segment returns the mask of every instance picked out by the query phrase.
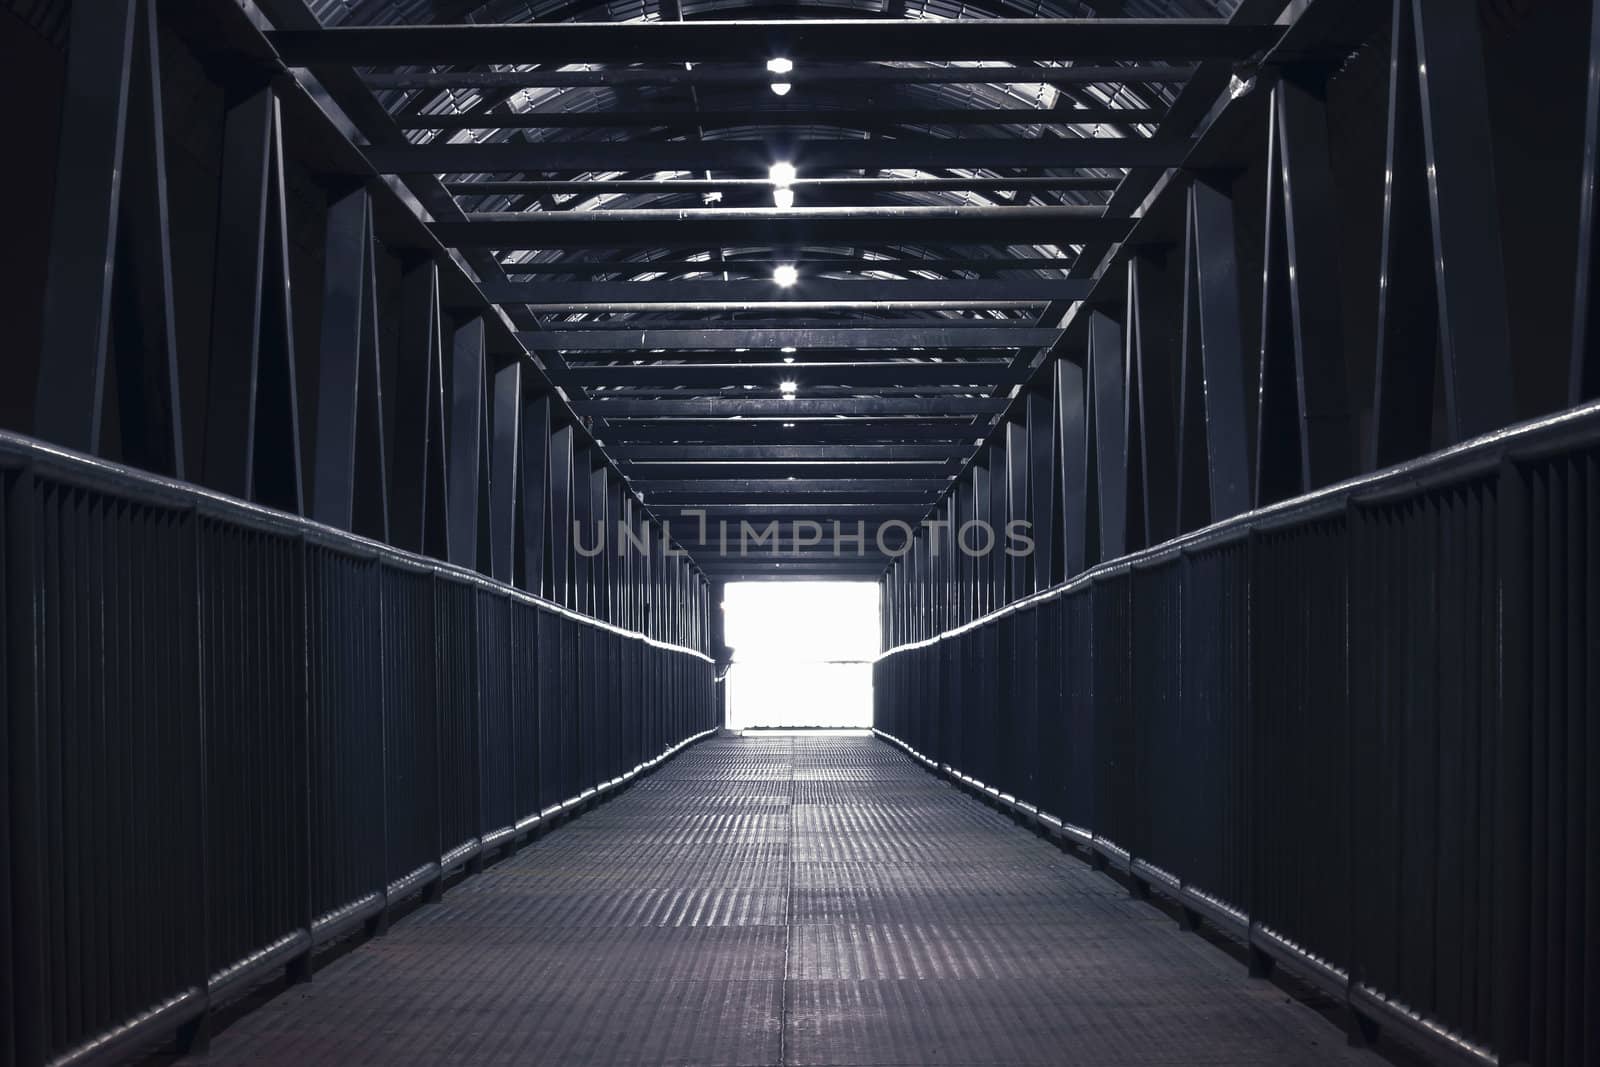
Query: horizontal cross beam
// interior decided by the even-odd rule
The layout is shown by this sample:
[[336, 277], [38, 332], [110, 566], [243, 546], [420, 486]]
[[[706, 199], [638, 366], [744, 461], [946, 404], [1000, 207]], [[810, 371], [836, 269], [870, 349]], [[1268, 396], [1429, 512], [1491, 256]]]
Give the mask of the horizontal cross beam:
[[803, 172], [845, 170], [979, 168], [1169, 168], [1181, 165], [1190, 147], [1184, 139], [1053, 137], [1037, 138], [971, 138], [805, 139], [780, 148], [761, 140], [655, 141], [650, 140], [505, 142], [364, 147], [363, 153], [380, 174], [463, 174], [613, 171], [718, 171], [765, 175], [774, 161], [788, 160]]
[[900, 124], [959, 125], [1066, 125], [1108, 123], [1141, 124], [1158, 123], [1164, 112], [1151, 108], [1090, 107], [1034, 108], [755, 108], [747, 109], [497, 112], [486, 114], [408, 114], [398, 122], [403, 128], [454, 131], [469, 130], [678, 126], [713, 128], [736, 126], [840, 126], [854, 128]]
[[741, 56], [759, 60], [778, 55], [798, 62], [961, 60], [1053, 61], [1140, 58], [1185, 61], [1246, 59], [1278, 42], [1282, 27], [1238, 25], [1215, 19], [1109, 19], [851, 20], [474, 24], [353, 27], [268, 33], [268, 39], [288, 66], [420, 66], [603, 62], [721, 61]]
[[703, 490], [661, 491], [644, 493], [645, 504], [650, 507], [661, 505], [685, 508], [716, 504], [760, 504], [766, 507], [779, 504], [814, 506], [857, 503], [871, 505], [899, 504], [909, 506], [930, 505], [937, 499], [938, 489], [925, 492], [876, 489], [856, 492], [835, 490], [809, 491], [779, 489], [770, 491], [747, 491], [715, 492]]
[[[839, 88], [896, 84], [1086, 85], [1179, 84], [1191, 78], [1195, 67], [1157, 63], [1133, 64], [1054, 66], [881, 66], [850, 64], [807, 64], [791, 72], [784, 80], [799, 88], [824, 85]], [[773, 79], [770, 73], [754, 63], [744, 66], [696, 66], [687, 70], [680, 64], [653, 68], [635, 67], [605, 70], [564, 70], [551, 68], [522, 71], [457, 70], [453, 71], [363, 72], [364, 83], [373, 90], [420, 89], [426, 90], [614, 87], [647, 85], [680, 88], [705, 86], [765, 88]]]
[[642, 484], [652, 482], [730, 479], [834, 478], [876, 481], [936, 478], [946, 480], [956, 472], [953, 462], [940, 461], [928, 463], [852, 462], [812, 463], [798, 462], [751, 463], [731, 462], [624, 464], [622, 469], [628, 478]]
[[[616, 193], [697, 194], [746, 190], [766, 192], [773, 188], [770, 180], [757, 178], [699, 179], [571, 179], [472, 180], [451, 182], [446, 186], [452, 194], [471, 196]], [[1074, 176], [985, 177], [907, 177], [870, 177], [797, 178], [790, 185], [800, 191], [816, 190], [841, 192], [946, 191], [1000, 192], [1016, 190], [1109, 192], [1121, 182], [1118, 178]]]
[[624, 351], [640, 352], [661, 351], [761, 349], [960, 349], [967, 350], [1047, 347], [1059, 338], [1060, 330], [1028, 327], [958, 328], [931, 326], [927, 328], [897, 328], [877, 329], [870, 327], [768, 329], [709, 328], [701, 330], [633, 330], [518, 331], [518, 339], [533, 348], [575, 352]]
[[607, 419], [624, 418], [638, 419], [747, 418], [790, 419], [798, 416], [863, 418], [888, 415], [927, 416], [965, 416], [1002, 413], [1009, 405], [1009, 399], [994, 397], [967, 397], [892, 398], [873, 397], [828, 399], [725, 398], [681, 400], [590, 399], [575, 405], [582, 413]]
[[687, 444], [650, 445], [642, 444], [622, 444], [607, 448], [606, 452], [619, 462], [632, 465], [631, 470], [645, 469], [642, 464], [687, 464], [721, 462], [734, 464], [796, 462], [835, 462], [858, 461], [885, 462], [930, 462], [961, 459], [972, 452], [971, 444], [873, 445], [840, 445], [724, 444], [719, 445]]
[[673, 280], [574, 282], [564, 283], [487, 281], [479, 285], [487, 299], [496, 303], [521, 303], [570, 307], [576, 310], [585, 306], [623, 304], [779, 303], [878, 304], [890, 307], [915, 301], [976, 307], [1024, 302], [1076, 301], [1086, 298], [1094, 279], [938, 280], [844, 280], [807, 278], [785, 289], [770, 281]]
[[877, 362], [859, 363], [819, 363], [793, 364], [777, 363], [640, 365], [574, 366], [561, 375], [562, 382], [585, 386], [635, 386], [710, 387], [754, 385], [776, 390], [780, 382], [793, 381], [802, 389], [825, 385], [907, 388], [923, 385], [965, 385], [983, 388], [1023, 383], [1028, 377], [1027, 368], [1017, 368], [1009, 362]]
[[618, 443], [767, 444], [827, 444], [938, 443], [971, 448], [988, 434], [992, 419], [985, 417], [981, 423], [968, 420], [922, 420], [910, 419], [852, 420], [798, 417], [791, 421], [770, 421], [711, 419], [680, 419], [669, 422], [615, 422], [595, 431], [607, 449]]
[[667, 480], [629, 478], [629, 484], [651, 500], [667, 496], [694, 495], [726, 495], [747, 496], [776, 495], [787, 496], [798, 493], [873, 493], [908, 494], [919, 496], [938, 492], [949, 484], [949, 477], [901, 479], [891, 486], [878, 485], [876, 480], [817, 478], [790, 476], [786, 477], [747, 479], [715, 478]]

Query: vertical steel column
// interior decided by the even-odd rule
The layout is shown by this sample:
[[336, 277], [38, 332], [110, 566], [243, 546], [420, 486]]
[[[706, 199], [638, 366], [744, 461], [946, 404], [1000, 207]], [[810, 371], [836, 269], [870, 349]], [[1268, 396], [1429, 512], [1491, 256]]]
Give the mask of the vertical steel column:
[[1416, 61], [1422, 113], [1429, 204], [1433, 226], [1434, 269], [1445, 382], [1446, 415], [1452, 441], [1459, 441], [1508, 425], [1515, 412], [1505, 275], [1494, 172], [1485, 66], [1478, 9], [1452, 0], [1412, 0], [1416, 35]]
[[1084, 447], [1089, 429], [1083, 368], [1062, 358], [1055, 363], [1056, 410], [1059, 427], [1058, 441], [1060, 452], [1059, 467], [1061, 475], [1062, 515], [1061, 541], [1063, 548], [1063, 579], [1069, 579], [1086, 569], [1088, 557], [1088, 468]]
[[412, 267], [402, 278], [399, 335], [396, 357], [396, 424], [407, 426], [407, 432], [395, 434], [389, 498], [392, 503], [392, 538], [397, 547], [449, 559], [447, 512], [447, 465], [445, 457], [443, 339], [437, 264], [428, 259]]
[[549, 536], [552, 584], [549, 593], [554, 601], [568, 607], [575, 605], [574, 574], [572, 563], [574, 433], [572, 426], [562, 426], [551, 435], [549, 457]]
[[1437, 294], [1432, 279], [1432, 251], [1428, 220], [1429, 208], [1423, 156], [1414, 26], [1408, 0], [1396, 0], [1392, 19], [1382, 240], [1378, 290], [1378, 325], [1373, 422], [1368, 467], [1375, 470], [1424, 453], [1430, 446], [1440, 321]]
[[1090, 340], [1087, 357], [1092, 395], [1097, 508], [1099, 524], [1099, 559], [1113, 559], [1126, 554], [1128, 463], [1126, 449], [1125, 401], [1123, 373], [1124, 354], [1121, 327], [1103, 312], [1093, 311], [1089, 321]]
[[280, 119], [278, 102], [270, 90], [263, 90], [228, 111], [225, 124], [214, 277], [202, 481], [214, 490], [302, 512], [300, 443]]
[[485, 472], [480, 467], [483, 448], [483, 416], [485, 400], [485, 345], [484, 324], [481, 318], [474, 317], [459, 325], [453, 333], [449, 400], [447, 410], [447, 429], [449, 562], [472, 569], [478, 568], [480, 491]]
[[1055, 439], [1055, 414], [1050, 390], [1036, 390], [1028, 393], [1026, 399], [1026, 415], [1029, 434], [1029, 496], [1035, 544], [1034, 557], [1034, 590], [1044, 590], [1060, 580], [1059, 552], [1057, 541], [1058, 484], [1054, 464], [1058, 454]]
[[1010, 602], [1012, 595], [1009, 588], [1006, 526], [1008, 486], [1008, 466], [1006, 460], [1006, 442], [1010, 432], [1007, 428], [989, 447], [989, 481], [988, 520], [995, 531], [996, 544], [989, 560], [989, 579], [992, 584], [994, 607], [998, 608]]
[[[1014, 522], [1028, 523], [1030, 512], [1028, 489], [1029, 462], [1028, 427], [1018, 421], [1007, 421], [1005, 425], [1006, 496], [1005, 511], [1006, 524], [1008, 532]], [[1008, 540], [1008, 583], [1011, 599], [1018, 599], [1033, 589], [1033, 583], [1030, 579], [1031, 559], [1028, 554], [1011, 554]]]
[[1267, 151], [1262, 296], [1260, 314], [1256, 440], [1258, 444], [1255, 469], [1254, 500], [1261, 506], [1297, 495], [1306, 487], [1304, 444], [1294, 368], [1297, 358], [1290, 262], [1292, 256], [1287, 235], [1287, 206], [1282, 184], [1287, 170], [1281, 163], [1281, 124], [1276, 121], [1278, 90], [1274, 90], [1267, 123]]
[[490, 566], [493, 577], [508, 584], [513, 583], [517, 556], [517, 513], [519, 478], [518, 464], [521, 447], [520, 419], [523, 411], [520, 361], [516, 359], [494, 372], [490, 429], [489, 511], [490, 525]]
[[[370, 197], [362, 187], [330, 204], [326, 224], [323, 292], [313, 464], [311, 518], [337, 528], [387, 540], [387, 510], [385, 492], [374, 257]], [[357, 524], [356, 500], [363, 502]]]
[[1575, 405], [1600, 396], [1600, 326], [1594, 319], [1600, 310], [1600, 270], [1596, 258], [1600, 251], [1600, 164], [1600, 0], [1594, 0], [1590, 17], [1590, 36], [1579, 219], [1578, 258], [1575, 280], [1574, 325], [1568, 402]]
[[535, 594], [549, 593], [545, 583], [545, 562], [549, 490], [551, 402], [548, 395], [525, 395], [520, 423], [520, 458], [521, 486], [519, 515], [521, 558], [518, 568], [517, 582], [520, 587]]
[[[1249, 432], [1246, 415], [1238, 266], [1232, 200], [1226, 193], [1199, 179], [1189, 189], [1186, 227], [1183, 404], [1180, 416], [1179, 511], [1183, 530], [1244, 512], [1250, 508]], [[1208, 489], [1202, 496], [1195, 475], [1203, 475]]]
[[43, 343], [32, 430], [37, 436], [79, 451], [101, 454], [107, 361], [116, 357], [121, 441], [115, 455], [127, 463], [182, 478], [184, 469], [176, 354], [159, 47], [153, 0], [131, 0], [106, 11], [88, 4], [72, 13], [43, 313]]
[[1130, 505], [1130, 542], [1137, 541], [1139, 546], [1159, 544], [1175, 535], [1176, 473], [1175, 414], [1170, 363], [1158, 359], [1158, 332], [1148, 325], [1153, 312], [1149, 304], [1159, 298], [1144, 285], [1153, 270], [1145, 259], [1135, 256], [1128, 262], [1125, 324], [1127, 436], [1130, 471]]
[[1356, 432], [1344, 352], [1335, 191], [1332, 178], [1325, 99], [1287, 78], [1273, 90], [1273, 139], [1280, 166], [1282, 208], [1296, 369], [1303, 488], [1307, 491], [1338, 482], [1356, 473]]

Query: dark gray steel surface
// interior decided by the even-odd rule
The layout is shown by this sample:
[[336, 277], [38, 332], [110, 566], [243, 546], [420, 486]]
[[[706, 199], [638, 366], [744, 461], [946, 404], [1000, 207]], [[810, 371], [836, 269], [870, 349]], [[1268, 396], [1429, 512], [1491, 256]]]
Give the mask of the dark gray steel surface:
[[1342, 1032], [1271, 984], [1248, 979], [1239, 963], [1129, 895], [1121, 886], [924, 772], [890, 746], [866, 737], [721, 737], [696, 746], [615, 800], [487, 871], [222, 1031], [204, 1062], [224, 1064], [798, 1064], [1349, 1064], [1382, 1062], [1345, 1046]]

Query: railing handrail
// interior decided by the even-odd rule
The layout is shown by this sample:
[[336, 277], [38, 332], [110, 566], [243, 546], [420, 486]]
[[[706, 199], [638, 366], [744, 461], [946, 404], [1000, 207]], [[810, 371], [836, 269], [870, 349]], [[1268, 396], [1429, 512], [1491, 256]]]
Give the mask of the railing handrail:
[[872, 662], [881, 662], [903, 652], [927, 647], [989, 624], [1007, 616], [1091, 586], [1099, 580], [1188, 553], [1227, 544], [1257, 532], [1273, 530], [1331, 515], [1353, 503], [1374, 503], [1400, 495], [1448, 486], [1483, 477], [1508, 460], [1530, 460], [1574, 445], [1600, 440], [1600, 400], [1552, 415], [1519, 423], [1381, 470], [1362, 475], [1221, 520], [1147, 548], [1099, 563], [1048, 589], [1037, 591], [936, 635], [895, 645], [879, 653]]
[[39, 469], [82, 488], [225, 519], [266, 532], [303, 536], [324, 547], [360, 557], [474, 585], [613, 634], [642, 641], [651, 646], [690, 655], [710, 663], [711, 657], [698, 649], [674, 643], [588, 615], [470, 569], [387, 544], [306, 518], [237, 498], [206, 487], [130, 467], [8, 431], [0, 430], [0, 469]]

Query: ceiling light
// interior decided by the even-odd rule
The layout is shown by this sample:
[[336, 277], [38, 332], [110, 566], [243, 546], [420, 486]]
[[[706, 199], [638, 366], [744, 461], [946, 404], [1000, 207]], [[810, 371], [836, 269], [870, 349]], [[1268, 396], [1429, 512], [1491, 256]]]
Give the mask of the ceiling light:
[[797, 172], [795, 167], [791, 162], [781, 161], [773, 164], [769, 167], [769, 180], [781, 187], [791, 184], [797, 178]]
[[795, 266], [788, 264], [783, 264], [776, 267], [773, 274], [773, 280], [780, 287], [786, 288], [795, 285], [798, 279], [798, 272]]
[[793, 61], [787, 58], [781, 57], [777, 57], [768, 60], [766, 66], [768, 72], [776, 74], [789, 74], [794, 68]]
[[781, 97], [787, 95], [792, 88], [792, 84], [787, 82], [775, 82], [771, 84], [771, 89], [774, 94]]
[[788, 354], [796, 353], [797, 349], [796, 346], [789, 345], [781, 347], [781, 352]]
[[793, 207], [795, 199], [794, 191], [790, 188], [786, 187], [775, 188], [773, 196], [775, 206], [780, 209], [789, 209]]
[[795, 361], [793, 356], [783, 356], [783, 362], [787, 364], [791, 364]]
[[791, 429], [796, 425], [792, 422], [784, 422], [781, 427], [785, 429]]

